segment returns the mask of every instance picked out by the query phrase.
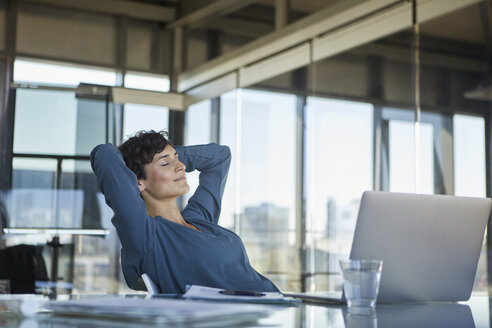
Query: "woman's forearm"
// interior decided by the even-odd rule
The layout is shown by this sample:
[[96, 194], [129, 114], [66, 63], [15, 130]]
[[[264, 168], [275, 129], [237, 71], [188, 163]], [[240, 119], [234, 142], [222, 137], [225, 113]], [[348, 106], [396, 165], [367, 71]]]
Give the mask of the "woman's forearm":
[[197, 211], [202, 213], [205, 220], [217, 223], [220, 214], [222, 198], [231, 160], [231, 155], [229, 147], [215, 144], [202, 145], [185, 147], [176, 147], [180, 159], [187, 167], [186, 171], [190, 172], [196, 169], [200, 171], [199, 184], [194, 194], [190, 199], [188, 203], [187, 209]]
[[230, 162], [231, 154], [228, 146], [219, 145], [214, 143], [204, 145], [182, 146], [176, 146], [175, 148], [179, 156], [180, 161], [186, 165], [186, 171], [190, 172], [194, 170], [204, 171], [227, 165], [227, 170]]

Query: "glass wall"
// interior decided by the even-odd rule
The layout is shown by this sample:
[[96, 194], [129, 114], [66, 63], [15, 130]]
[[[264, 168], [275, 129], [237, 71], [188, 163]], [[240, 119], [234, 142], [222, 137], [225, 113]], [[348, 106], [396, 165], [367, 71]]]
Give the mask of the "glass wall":
[[77, 86], [81, 83], [95, 84], [112, 86], [116, 84], [116, 80], [117, 76], [116, 72], [109, 70], [104, 70], [66, 64], [43, 61], [37, 61], [17, 59], [14, 64], [14, 75], [13, 80], [17, 83], [40, 84], [48, 85], [69, 86]]
[[[14, 153], [48, 154], [75, 155], [76, 142], [77, 114], [77, 101], [75, 92], [56, 91], [29, 89], [18, 89], [16, 97], [16, 107], [14, 131], [14, 142], [13, 149]], [[52, 129], [53, 125], [57, 128]]]
[[[416, 134], [415, 123], [406, 121], [391, 120], [389, 124], [389, 152], [390, 156], [389, 171], [390, 191], [397, 192], [414, 192], [432, 194], [434, 190], [433, 167], [434, 169], [433, 156], [433, 128], [431, 124], [420, 123], [418, 128], [420, 134], [417, 139]], [[419, 152], [419, 157], [416, 156], [416, 152]], [[416, 174], [408, 174], [414, 172]]]
[[[221, 96], [221, 142], [230, 145], [235, 161], [227, 187], [222, 216], [243, 238], [255, 266], [274, 280], [282, 288], [312, 291], [340, 290], [341, 284], [337, 260], [349, 256], [361, 196], [364, 190], [379, 190], [431, 194], [451, 194], [480, 197], [486, 196], [485, 173], [485, 129], [484, 116], [489, 114], [489, 100], [473, 92], [485, 79], [480, 52], [482, 40], [477, 36], [458, 31], [453, 22], [460, 21], [471, 31], [475, 26], [472, 22], [478, 21], [479, 6], [474, 5], [422, 23], [420, 38], [420, 84], [416, 85], [413, 29], [407, 29], [313, 63], [308, 66], [263, 81], [247, 89], [227, 93]], [[297, 252], [301, 258], [293, 260], [289, 272], [298, 276], [296, 280], [289, 277], [287, 285], [272, 272], [276, 264], [268, 263], [268, 251], [262, 248], [263, 240], [253, 240], [245, 226], [252, 217], [268, 218], [270, 213], [282, 213], [278, 195], [296, 205], [283, 213], [290, 219], [288, 226], [296, 228], [297, 236], [286, 232], [285, 242], [297, 250], [282, 249], [280, 259]], [[478, 291], [487, 289], [486, 247], [484, 243], [474, 290]], [[285, 156], [287, 148], [281, 148], [286, 161], [276, 170], [282, 170], [282, 175], [269, 169], [277, 160], [273, 153], [280, 143], [290, 146], [289, 156]], [[291, 96], [292, 102], [283, 104], [282, 114], [265, 105]], [[286, 225], [280, 220], [265, 228], [273, 234]], [[301, 170], [302, 186], [295, 184], [295, 170]], [[256, 224], [251, 228], [259, 237], [263, 226]], [[293, 146], [303, 137], [301, 153]], [[285, 191], [295, 189], [297, 194], [290, 198]], [[296, 206], [306, 206], [292, 217], [286, 215], [300, 210]], [[277, 131], [278, 119], [285, 128]], [[294, 197], [300, 193], [304, 199], [300, 202]], [[480, 56], [481, 64], [470, 64]], [[285, 176], [283, 181], [275, 180], [278, 175]], [[295, 123], [302, 119], [302, 129]], [[249, 158], [254, 158], [257, 163], [248, 163]], [[421, 97], [415, 97], [418, 86]], [[274, 188], [283, 185], [281, 193]], [[301, 161], [303, 167], [295, 167]]]
[[298, 272], [298, 253], [296, 248], [295, 231], [296, 224], [295, 219], [296, 207], [295, 196], [296, 188], [295, 179], [296, 137], [295, 133], [296, 115], [296, 96], [249, 90], [241, 90], [241, 118], [240, 171], [240, 202], [240, 210], [239, 233], [247, 249], [252, 265], [259, 271], [269, 276], [282, 291], [298, 287], [299, 281], [295, 273]]
[[[90, 83], [114, 85], [116, 81], [116, 72], [52, 63], [17, 60], [14, 67], [14, 80], [22, 85], [16, 89], [12, 168], [10, 189], [4, 198], [8, 216], [6, 226], [8, 233], [5, 237], [8, 245], [23, 243], [43, 245], [57, 235], [62, 246], [59, 253], [56, 277], [52, 267], [54, 246], [44, 246], [43, 252], [50, 279], [56, 282], [60, 293], [69, 291], [80, 293], [118, 292], [119, 288], [117, 266], [119, 257], [115, 233], [110, 223], [112, 213], [97, 189], [96, 180], [89, 163], [89, 153], [96, 144], [114, 142], [114, 107], [108, 104], [105, 97], [98, 99], [77, 93], [79, 83]], [[25, 88], [25, 84], [43, 86], [40, 88]]]
[[169, 111], [166, 107], [136, 104], [125, 104], [124, 108], [123, 125], [123, 141], [127, 139], [139, 131], [144, 130], [167, 131], [169, 124]]
[[[9, 228], [70, 228], [77, 229], [90, 227], [96, 229], [101, 227], [98, 213], [94, 213], [93, 207], [98, 205], [91, 200], [97, 192], [93, 175], [88, 162], [88, 155], [93, 146], [106, 141], [106, 121], [105, 104], [98, 107], [99, 102], [90, 99], [91, 104], [77, 102], [75, 92], [31, 89], [18, 89], [16, 95], [16, 111], [14, 133], [12, 182], [6, 206], [11, 218]], [[34, 206], [23, 206], [28, 198]], [[81, 158], [77, 161], [73, 161], [77, 156]], [[23, 211], [37, 212], [28, 214]]]
[[306, 217], [307, 273], [306, 287], [310, 290], [340, 290], [341, 278], [338, 274], [338, 260], [350, 256], [351, 242], [356, 221], [360, 199], [363, 192], [372, 189], [373, 175], [373, 106], [366, 103], [336, 100], [309, 96], [307, 104], [306, 127], [307, 132], [306, 155], [307, 185], [306, 201], [307, 213]]
[[[137, 132], [143, 130], [168, 131], [169, 121], [169, 109], [166, 107], [127, 103], [124, 105], [123, 118], [122, 141], [133, 135]], [[169, 78], [166, 76], [133, 72], [125, 73], [124, 79], [125, 87], [137, 89], [165, 92], [169, 92]]]
[[455, 191], [455, 195], [463, 196], [482, 197], [486, 197], [485, 174], [485, 123], [483, 118], [475, 116], [457, 114], [453, 116], [454, 154], [453, 152], [455, 168], [454, 173]]
[[239, 216], [241, 212], [240, 207], [240, 195], [239, 191], [240, 185], [239, 176], [237, 173], [240, 169], [239, 153], [241, 136], [241, 125], [239, 120], [241, 116], [241, 103], [237, 101], [240, 99], [241, 90], [235, 90], [224, 94], [220, 98], [220, 144], [228, 145], [232, 153], [231, 164], [223, 198], [223, 203], [219, 223], [226, 228], [233, 230], [237, 233], [239, 232]]
[[129, 72], [125, 74], [124, 81], [125, 87], [130, 88], [146, 90], [165, 92], [169, 91], [170, 82], [168, 77], [161, 75], [144, 73], [134, 72]]
[[229, 146], [232, 153], [232, 161], [224, 196], [224, 203], [220, 220], [221, 225], [235, 230], [241, 237], [246, 247], [253, 267], [261, 273], [267, 275], [282, 289], [298, 289], [300, 270], [295, 235], [296, 220], [295, 181], [296, 134], [291, 132], [295, 129], [296, 109], [296, 96], [251, 90], [237, 90], [221, 96], [220, 142]]
[[[453, 116], [453, 140], [454, 150], [453, 154], [454, 160], [454, 194], [459, 196], [476, 197], [486, 197], [485, 174], [485, 123], [482, 117], [467, 115], [457, 114]], [[484, 291], [488, 290], [487, 272], [487, 251], [486, 238], [484, 238], [482, 249], [478, 265], [474, 288], [475, 291]]]

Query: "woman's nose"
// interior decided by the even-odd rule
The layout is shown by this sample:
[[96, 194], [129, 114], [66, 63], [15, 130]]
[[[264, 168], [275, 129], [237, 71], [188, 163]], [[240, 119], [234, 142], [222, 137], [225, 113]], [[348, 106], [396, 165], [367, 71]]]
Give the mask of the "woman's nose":
[[183, 172], [186, 168], [186, 167], [181, 161], [177, 160], [176, 166], [176, 170], [179, 171], [183, 170]]

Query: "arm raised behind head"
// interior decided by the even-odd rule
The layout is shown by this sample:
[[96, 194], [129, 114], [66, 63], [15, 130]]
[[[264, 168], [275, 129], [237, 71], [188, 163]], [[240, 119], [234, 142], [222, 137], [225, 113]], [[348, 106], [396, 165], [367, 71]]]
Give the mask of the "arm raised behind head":
[[112, 209], [114, 213], [112, 222], [116, 229], [123, 248], [125, 255], [128, 259], [140, 260], [146, 252], [148, 248], [148, 237], [150, 234], [150, 219], [147, 213], [145, 204], [143, 200], [140, 196], [140, 192], [137, 186], [137, 180], [135, 175], [126, 165], [119, 150], [111, 144], [103, 144], [94, 148], [90, 155], [91, 165], [94, 172], [97, 177], [98, 188], [104, 194], [106, 202]]
[[189, 172], [196, 170], [200, 171], [199, 180], [199, 185], [193, 196], [190, 199], [187, 206], [184, 211], [195, 211], [201, 214], [206, 220], [217, 223], [220, 215], [221, 204], [226, 182], [231, 160], [231, 153], [229, 147], [220, 145], [213, 143], [205, 145], [201, 145], [182, 147], [179, 146], [175, 147], [180, 159], [186, 166], [186, 171]]

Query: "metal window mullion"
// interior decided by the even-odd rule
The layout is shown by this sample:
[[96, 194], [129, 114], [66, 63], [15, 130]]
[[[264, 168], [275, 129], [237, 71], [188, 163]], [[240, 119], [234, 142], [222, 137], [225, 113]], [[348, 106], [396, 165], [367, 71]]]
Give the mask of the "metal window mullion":
[[378, 190], [385, 191], [389, 191], [390, 173], [390, 165], [389, 160], [390, 156], [389, 143], [389, 120], [381, 120], [381, 127], [380, 125], [381, 133], [381, 144], [380, 148], [381, 152], [380, 159], [381, 157], [380, 176], [380, 189]]
[[300, 270], [301, 292], [306, 291], [307, 267], [307, 258], [306, 253], [307, 249], [306, 244], [306, 222], [307, 215], [306, 208], [307, 190], [306, 186], [307, 182], [306, 159], [305, 155], [306, 151], [307, 132], [306, 125], [306, 110], [307, 96], [297, 96], [296, 109], [296, 242], [297, 249], [299, 250]]
[[383, 190], [382, 187], [383, 183], [382, 182], [383, 173], [382, 168], [382, 160], [383, 162], [382, 151], [383, 146], [382, 141], [382, 115], [381, 117], [382, 107], [380, 106], [373, 106], [373, 189], [377, 191]]
[[211, 115], [210, 130], [210, 142], [220, 143], [220, 120], [221, 106], [220, 97], [218, 97], [216, 98], [211, 99], [210, 106]]

